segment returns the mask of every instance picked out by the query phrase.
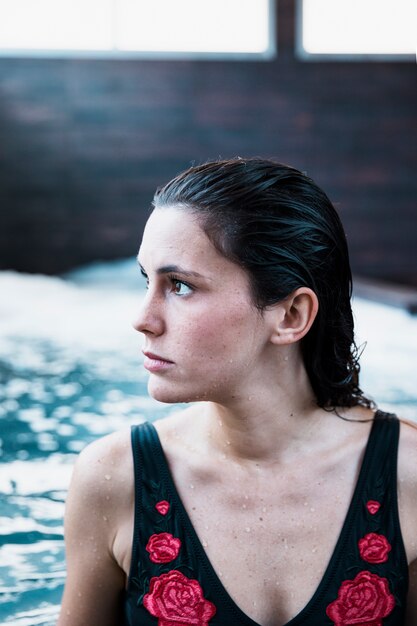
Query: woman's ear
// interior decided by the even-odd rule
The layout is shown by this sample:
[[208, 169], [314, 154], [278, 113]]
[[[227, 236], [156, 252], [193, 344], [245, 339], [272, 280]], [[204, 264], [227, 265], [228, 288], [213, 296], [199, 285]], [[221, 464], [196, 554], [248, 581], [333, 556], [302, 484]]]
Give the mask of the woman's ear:
[[273, 330], [271, 336], [271, 342], [277, 345], [286, 345], [297, 342], [305, 336], [310, 329], [316, 317], [319, 306], [317, 296], [314, 291], [306, 287], [302, 287], [297, 289], [282, 301], [278, 303], [268, 311], [272, 314]]

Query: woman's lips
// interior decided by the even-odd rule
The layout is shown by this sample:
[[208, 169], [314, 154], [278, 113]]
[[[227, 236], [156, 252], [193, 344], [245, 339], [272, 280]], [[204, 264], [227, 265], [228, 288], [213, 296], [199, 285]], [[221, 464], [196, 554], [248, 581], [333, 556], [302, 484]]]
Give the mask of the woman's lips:
[[153, 372], [162, 371], [170, 368], [173, 364], [173, 362], [165, 359], [159, 356], [149, 352], [142, 352], [145, 356], [144, 362], [144, 366], [148, 371]]

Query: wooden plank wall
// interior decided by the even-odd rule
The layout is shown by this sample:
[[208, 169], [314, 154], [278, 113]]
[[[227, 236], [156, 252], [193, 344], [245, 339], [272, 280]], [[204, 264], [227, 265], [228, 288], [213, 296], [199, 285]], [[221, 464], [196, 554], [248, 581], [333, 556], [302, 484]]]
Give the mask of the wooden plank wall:
[[221, 157], [257, 155], [274, 157], [308, 172], [326, 191], [340, 211], [349, 239], [353, 270], [360, 275], [417, 286], [416, 236], [417, 232], [417, 96], [416, 65], [411, 62], [304, 62], [294, 55], [294, 0], [278, 1], [278, 29], [279, 55], [272, 61], [203, 61], [0, 59], [0, 267], [32, 272], [57, 273], [96, 259], [110, 259], [135, 255], [154, 189], [191, 163]]

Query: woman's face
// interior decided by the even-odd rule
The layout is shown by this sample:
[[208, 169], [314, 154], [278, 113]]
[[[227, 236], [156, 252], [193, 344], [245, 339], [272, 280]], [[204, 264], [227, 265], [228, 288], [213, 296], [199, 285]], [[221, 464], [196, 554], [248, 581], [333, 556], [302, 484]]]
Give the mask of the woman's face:
[[[148, 391], [156, 399], [163, 402], [183, 402], [209, 400], [222, 403], [242, 392], [256, 373], [268, 344], [268, 331], [264, 319], [252, 302], [248, 276], [244, 270], [224, 257], [216, 250], [198, 224], [195, 216], [188, 209], [170, 207], [154, 210], [146, 225], [138, 259], [148, 282], [148, 290], [134, 327], [145, 336], [144, 352], [150, 354], [151, 358], [145, 358], [145, 366], [150, 372]], [[163, 362], [151, 356], [162, 357]]]

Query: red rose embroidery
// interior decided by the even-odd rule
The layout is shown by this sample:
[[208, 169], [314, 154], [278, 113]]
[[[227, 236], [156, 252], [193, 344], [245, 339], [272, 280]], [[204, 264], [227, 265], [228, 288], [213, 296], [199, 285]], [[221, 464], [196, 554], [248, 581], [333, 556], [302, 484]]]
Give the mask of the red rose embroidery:
[[170, 507], [170, 503], [165, 500], [163, 500], [156, 503], [155, 507], [160, 514], [165, 515], [168, 513]]
[[370, 514], [373, 515], [377, 513], [381, 506], [381, 504], [377, 501], [373, 500], [369, 500], [366, 504], [366, 507]]
[[173, 535], [169, 533], [164, 532], [157, 534], [153, 534], [150, 538], [147, 544], [146, 549], [149, 553], [150, 560], [155, 563], [169, 563], [177, 557], [181, 546], [181, 540], [177, 538], [173, 537]]
[[326, 613], [336, 626], [382, 626], [382, 619], [391, 613], [395, 605], [394, 596], [390, 593], [387, 579], [367, 571], [362, 571], [352, 580], [345, 580], [340, 587], [337, 600], [328, 605]]
[[369, 533], [359, 540], [358, 544], [361, 558], [370, 563], [382, 563], [388, 561], [388, 554], [391, 550], [391, 546], [385, 536], [375, 533]]
[[204, 598], [202, 589], [198, 581], [187, 577], [177, 570], [173, 570], [151, 579], [149, 592], [143, 597], [143, 603], [146, 609], [154, 616], [158, 618], [158, 626], [186, 626], [190, 625], [201, 626], [206, 626], [216, 612], [216, 608], [214, 604]]

